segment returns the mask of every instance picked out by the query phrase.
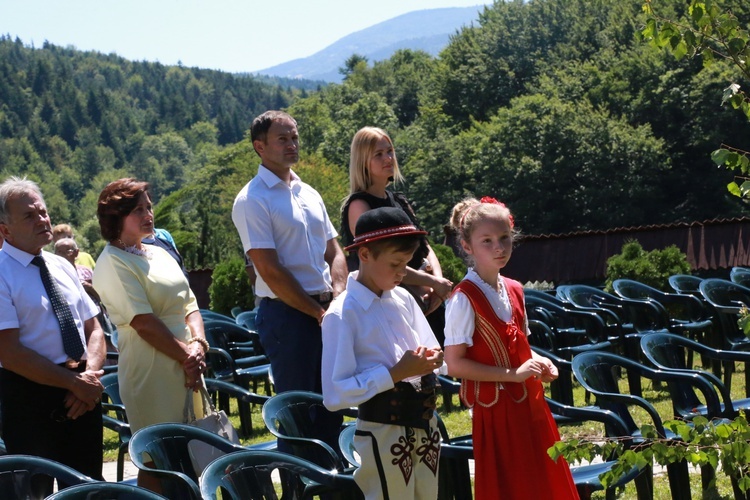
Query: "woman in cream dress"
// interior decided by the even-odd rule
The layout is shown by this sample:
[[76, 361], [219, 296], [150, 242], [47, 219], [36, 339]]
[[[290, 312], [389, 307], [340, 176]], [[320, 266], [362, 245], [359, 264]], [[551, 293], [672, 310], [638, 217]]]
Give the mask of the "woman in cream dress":
[[[173, 258], [163, 249], [141, 243], [141, 239], [153, 233], [153, 215], [147, 184], [133, 179], [120, 179], [109, 184], [100, 194], [97, 211], [102, 235], [109, 242], [97, 260], [93, 283], [119, 332], [118, 345], [119, 350], [118, 379], [120, 392], [132, 431], [157, 423], [182, 421], [187, 387], [198, 391], [203, 383], [201, 374], [205, 369], [204, 355], [208, 348], [204, 335], [203, 324], [196, 300], [183, 273]], [[159, 491], [157, 478], [140, 471], [137, 484]], [[194, 392], [195, 414], [203, 415], [200, 393]]]

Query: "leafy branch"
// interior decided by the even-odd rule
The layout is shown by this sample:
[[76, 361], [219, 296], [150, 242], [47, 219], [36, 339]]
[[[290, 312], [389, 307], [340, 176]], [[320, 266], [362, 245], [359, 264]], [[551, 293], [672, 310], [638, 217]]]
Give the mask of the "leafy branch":
[[[677, 59], [701, 55], [704, 67], [708, 67], [718, 58], [727, 61], [737, 68], [750, 81], [750, 34], [730, 11], [723, 12], [714, 0], [693, 0], [688, 7], [688, 18], [683, 22], [674, 21], [656, 14], [652, 0], [644, 0], [643, 9], [647, 16], [646, 25], [639, 35], [657, 48], [668, 48]], [[730, 193], [745, 198], [750, 197], [750, 181], [747, 176], [750, 172], [750, 152], [740, 149], [722, 145], [710, 155], [713, 162], [732, 170], [738, 170], [743, 174], [727, 186]], [[750, 98], [735, 81], [723, 90], [721, 105], [728, 103], [735, 109], [740, 110], [750, 121]]]
[[743, 305], [739, 312], [738, 325], [740, 329], [746, 336], [750, 337], [750, 311], [747, 306]]
[[646, 424], [641, 427], [642, 438], [635, 442], [632, 437], [603, 438], [599, 437], [587, 437], [557, 442], [547, 452], [554, 461], [562, 456], [570, 463], [591, 462], [596, 456], [609, 457], [616, 456], [616, 465], [598, 477], [605, 489], [613, 484], [634, 467], [640, 470], [654, 463], [664, 466], [685, 461], [694, 466], [711, 465], [714, 469], [720, 464], [721, 470], [736, 482], [743, 493], [750, 490], [750, 426], [744, 416], [740, 416], [732, 421], [724, 420], [710, 420], [699, 416], [689, 422], [681, 420], [672, 420], [664, 422], [664, 427], [675, 434], [676, 438], [672, 439], [659, 436], [654, 426]]

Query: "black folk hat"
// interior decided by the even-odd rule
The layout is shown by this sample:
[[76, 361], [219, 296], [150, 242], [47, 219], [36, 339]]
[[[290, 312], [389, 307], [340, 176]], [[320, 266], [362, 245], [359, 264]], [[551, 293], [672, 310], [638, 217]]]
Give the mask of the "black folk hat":
[[424, 235], [428, 233], [417, 228], [402, 209], [390, 207], [383, 207], [367, 211], [361, 215], [356, 224], [355, 231], [355, 235], [353, 243], [345, 248], [347, 252], [364, 244], [379, 240], [401, 236]]

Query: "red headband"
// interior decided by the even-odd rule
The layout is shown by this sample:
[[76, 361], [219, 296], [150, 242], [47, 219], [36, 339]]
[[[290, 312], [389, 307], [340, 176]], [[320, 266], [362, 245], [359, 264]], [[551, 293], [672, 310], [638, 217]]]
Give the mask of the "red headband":
[[[479, 201], [479, 203], [470, 206], [466, 211], [462, 217], [460, 223], [460, 227], [463, 228], [465, 218], [473, 209], [481, 204], [495, 204], [507, 209], [505, 204], [492, 197], [488, 196], [483, 196]], [[510, 211], [508, 215], [511, 230], [514, 228], [514, 219]]]

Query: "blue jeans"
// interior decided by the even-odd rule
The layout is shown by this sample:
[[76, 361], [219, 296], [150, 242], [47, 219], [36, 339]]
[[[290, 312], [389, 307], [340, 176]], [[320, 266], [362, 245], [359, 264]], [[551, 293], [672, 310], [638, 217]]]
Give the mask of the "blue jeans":
[[[294, 390], [299, 390], [322, 393], [321, 374], [322, 342], [322, 332], [317, 320], [279, 300], [264, 298], [260, 304], [256, 318], [256, 323], [261, 343], [270, 361], [274, 382], [275, 391], [279, 393]], [[343, 419], [341, 414], [321, 410], [312, 415], [316, 435], [311, 437], [321, 439], [338, 452], [338, 437]], [[285, 443], [279, 442], [279, 450], [290, 453], [290, 449]]]

